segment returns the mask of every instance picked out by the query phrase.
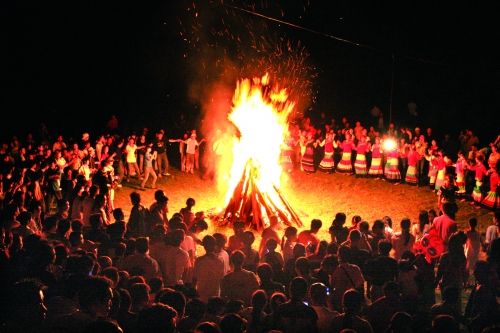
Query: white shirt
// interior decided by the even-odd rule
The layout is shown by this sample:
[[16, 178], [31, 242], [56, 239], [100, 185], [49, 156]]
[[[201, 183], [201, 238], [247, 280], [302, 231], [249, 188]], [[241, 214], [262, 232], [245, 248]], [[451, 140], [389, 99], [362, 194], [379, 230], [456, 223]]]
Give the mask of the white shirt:
[[485, 242], [486, 244], [490, 244], [496, 239], [499, 237], [499, 227], [496, 225], [489, 225], [486, 231]]
[[217, 257], [223, 262], [224, 266], [224, 274], [227, 274], [230, 270], [230, 266], [229, 255], [226, 250], [222, 249], [220, 252], [216, 253]]
[[191, 154], [195, 154], [196, 148], [199, 144], [197, 140], [195, 139], [190, 138], [185, 141], [186, 145], [186, 153]]

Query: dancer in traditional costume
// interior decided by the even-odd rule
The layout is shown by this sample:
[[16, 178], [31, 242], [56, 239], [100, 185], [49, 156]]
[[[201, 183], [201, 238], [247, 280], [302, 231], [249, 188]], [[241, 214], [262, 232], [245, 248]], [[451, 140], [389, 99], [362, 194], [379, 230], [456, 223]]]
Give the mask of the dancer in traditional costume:
[[280, 162], [282, 169], [288, 172], [290, 172], [293, 170], [293, 166], [292, 157], [294, 153], [293, 147], [293, 143], [292, 139], [289, 137], [287, 138], [286, 138], [282, 145], [281, 149]]
[[408, 168], [406, 172], [405, 182], [409, 185], [417, 185], [418, 181], [417, 176], [417, 165], [418, 161], [423, 157], [415, 150], [415, 145], [410, 145], [410, 149], [408, 153]]
[[429, 162], [429, 169], [428, 173], [429, 181], [429, 186], [431, 190], [434, 190], [435, 188], [436, 179], [438, 168], [437, 153], [431, 150], [429, 150], [430, 155], [426, 155], [425, 157]]
[[375, 141], [375, 142], [371, 148], [372, 154], [371, 165], [368, 173], [370, 176], [379, 177], [383, 176], [382, 159], [382, 148], [380, 143], [380, 139], [376, 136]]
[[463, 154], [463, 152], [459, 151], [458, 153], [458, 157], [455, 165], [456, 181], [456, 185], [458, 188], [457, 192], [457, 196], [462, 196], [466, 194], [465, 181], [465, 171], [467, 167], [467, 164]]
[[486, 195], [486, 197], [482, 200], [481, 204], [486, 207], [494, 210], [500, 208], [500, 198], [499, 194], [500, 186], [500, 179], [499, 175], [500, 171], [500, 160], [497, 159], [496, 166], [493, 170], [493, 168], [488, 171], [489, 175], [490, 190]]
[[443, 153], [440, 149], [437, 154], [437, 173], [436, 177], [435, 188], [434, 188], [436, 191], [440, 189], [443, 184], [444, 184], [446, 175], [446, 164], [445, 160], [443, 156]]
[[322, 147], [324, 147], [324, 156], [320, 163], [319, 168], [322, 171], [327, 173], [331, 173], [333, 171], [334, 165], [334, 161], [333, 156], [334, 152], [334, 148], [337, 148], [337, 144], [334, 140], [335, 134], [331, 132], [330, 132], [326, 134], [326, 138], [320, 143], [318, 144]]
[[356, 158], [354, 166], [355, 168], [355, 172], [357, 176], [366, 176], [367, 174], [366, 156], [366, 152], [369, 148], [369, 144], [366, 143], [366, 138], [365, 136], [361, 136], [359, 141], [356, 147]]
[[352, 173], [352, 165], [351, 156], [354, 145], [351, 134], [347, 131], [345, 135], [345, 140], [343, 141], [341, 145], [342, 151], [342, 157], [337, 167], [337, 171], [339, 172], [346, 173]]
[[397, 184], [401, 179], [401, 175], [399, 169], [399, 159], [398, 161], [399, 155], [398, 148], [397, 146], [386, 152], [386, 162], [384, 170], [384, 172], [386, 179]]
[[314, 161], [314, 149], [316, 145], [316, 143], [313, 139], [313, 137], [311, 133], [307, 133], [307, 138], [303, 144], [305, 145], [305, 149], [303, 155], [302, 154], [301, 164], [302, 170], [307, 173], [313, 173], [315, 172]]
[[469, 170], [475, 171], [475, 186], [473, 190], [472, 196], [473, 202], [470, 204], [478, 204], [482, 202], [483, 196], [481, 190], [483, 178], [487, 173], [486, 167], [485, 167], [483, 163], [484, 161], [484, 156], [480, 154], [479, 153], [476, 157], [476, 164], [472, 166], [469, 166]]

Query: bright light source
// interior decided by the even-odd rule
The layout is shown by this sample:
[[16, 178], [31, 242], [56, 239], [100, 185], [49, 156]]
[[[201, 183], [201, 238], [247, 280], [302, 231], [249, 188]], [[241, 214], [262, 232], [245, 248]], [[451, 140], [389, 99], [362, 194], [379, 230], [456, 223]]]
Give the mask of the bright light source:
[[385, 151], [390, 151], [395, 149], [397, 145], [396, 141], [392, 139], [385, 139], [383, 143], [383, 147]]

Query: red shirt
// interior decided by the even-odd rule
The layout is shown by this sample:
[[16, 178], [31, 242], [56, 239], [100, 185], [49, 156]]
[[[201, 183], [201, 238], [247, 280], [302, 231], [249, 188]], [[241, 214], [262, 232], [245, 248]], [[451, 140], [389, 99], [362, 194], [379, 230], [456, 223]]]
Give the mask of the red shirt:
[[316, 247], [319, 242], [320, 241], [318, 237], [309, 230], [304, 230], [298, 234], [298, 237], [297, 242], [302, 244], [308, 249], [310, 245], [311, 247], [316, 248]]
[[408, 165], [411, 166], [416, 166], [417, 163], [420, 158], [421, 157], [419, 153], [415, 151], [408, 153]]
[[493, 172], [490, 176], [490, 190], [491, 192], [495, 192], [500, 183], [500, 178], [498, 173], [497, 172]]
[[456, 231], [457, 231], [457, 223], [447, 215], [443, 214], [443, 215], [437, 217], [433, 220], [432, 227], [436, 229], [441, 238], [447, 246], [447, 244], [450, 236]]

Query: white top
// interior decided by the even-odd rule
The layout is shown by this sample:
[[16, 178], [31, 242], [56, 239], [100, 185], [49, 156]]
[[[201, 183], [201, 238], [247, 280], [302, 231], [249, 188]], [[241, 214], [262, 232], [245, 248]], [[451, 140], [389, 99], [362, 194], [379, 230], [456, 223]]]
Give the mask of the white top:
[[499, 232], [500, 234], [499, 227], [496, 225], [491, 225], [486, 229], [486, 233], [485, 242], [486, 244], [490, 244], [496, 239], [499, 237]]
[[186, 145], [186, 153], [191, 154], [195, 154], [196, 148], [199, 144], [199, 142], [195, 139], [190, 138], [185, 141]]

